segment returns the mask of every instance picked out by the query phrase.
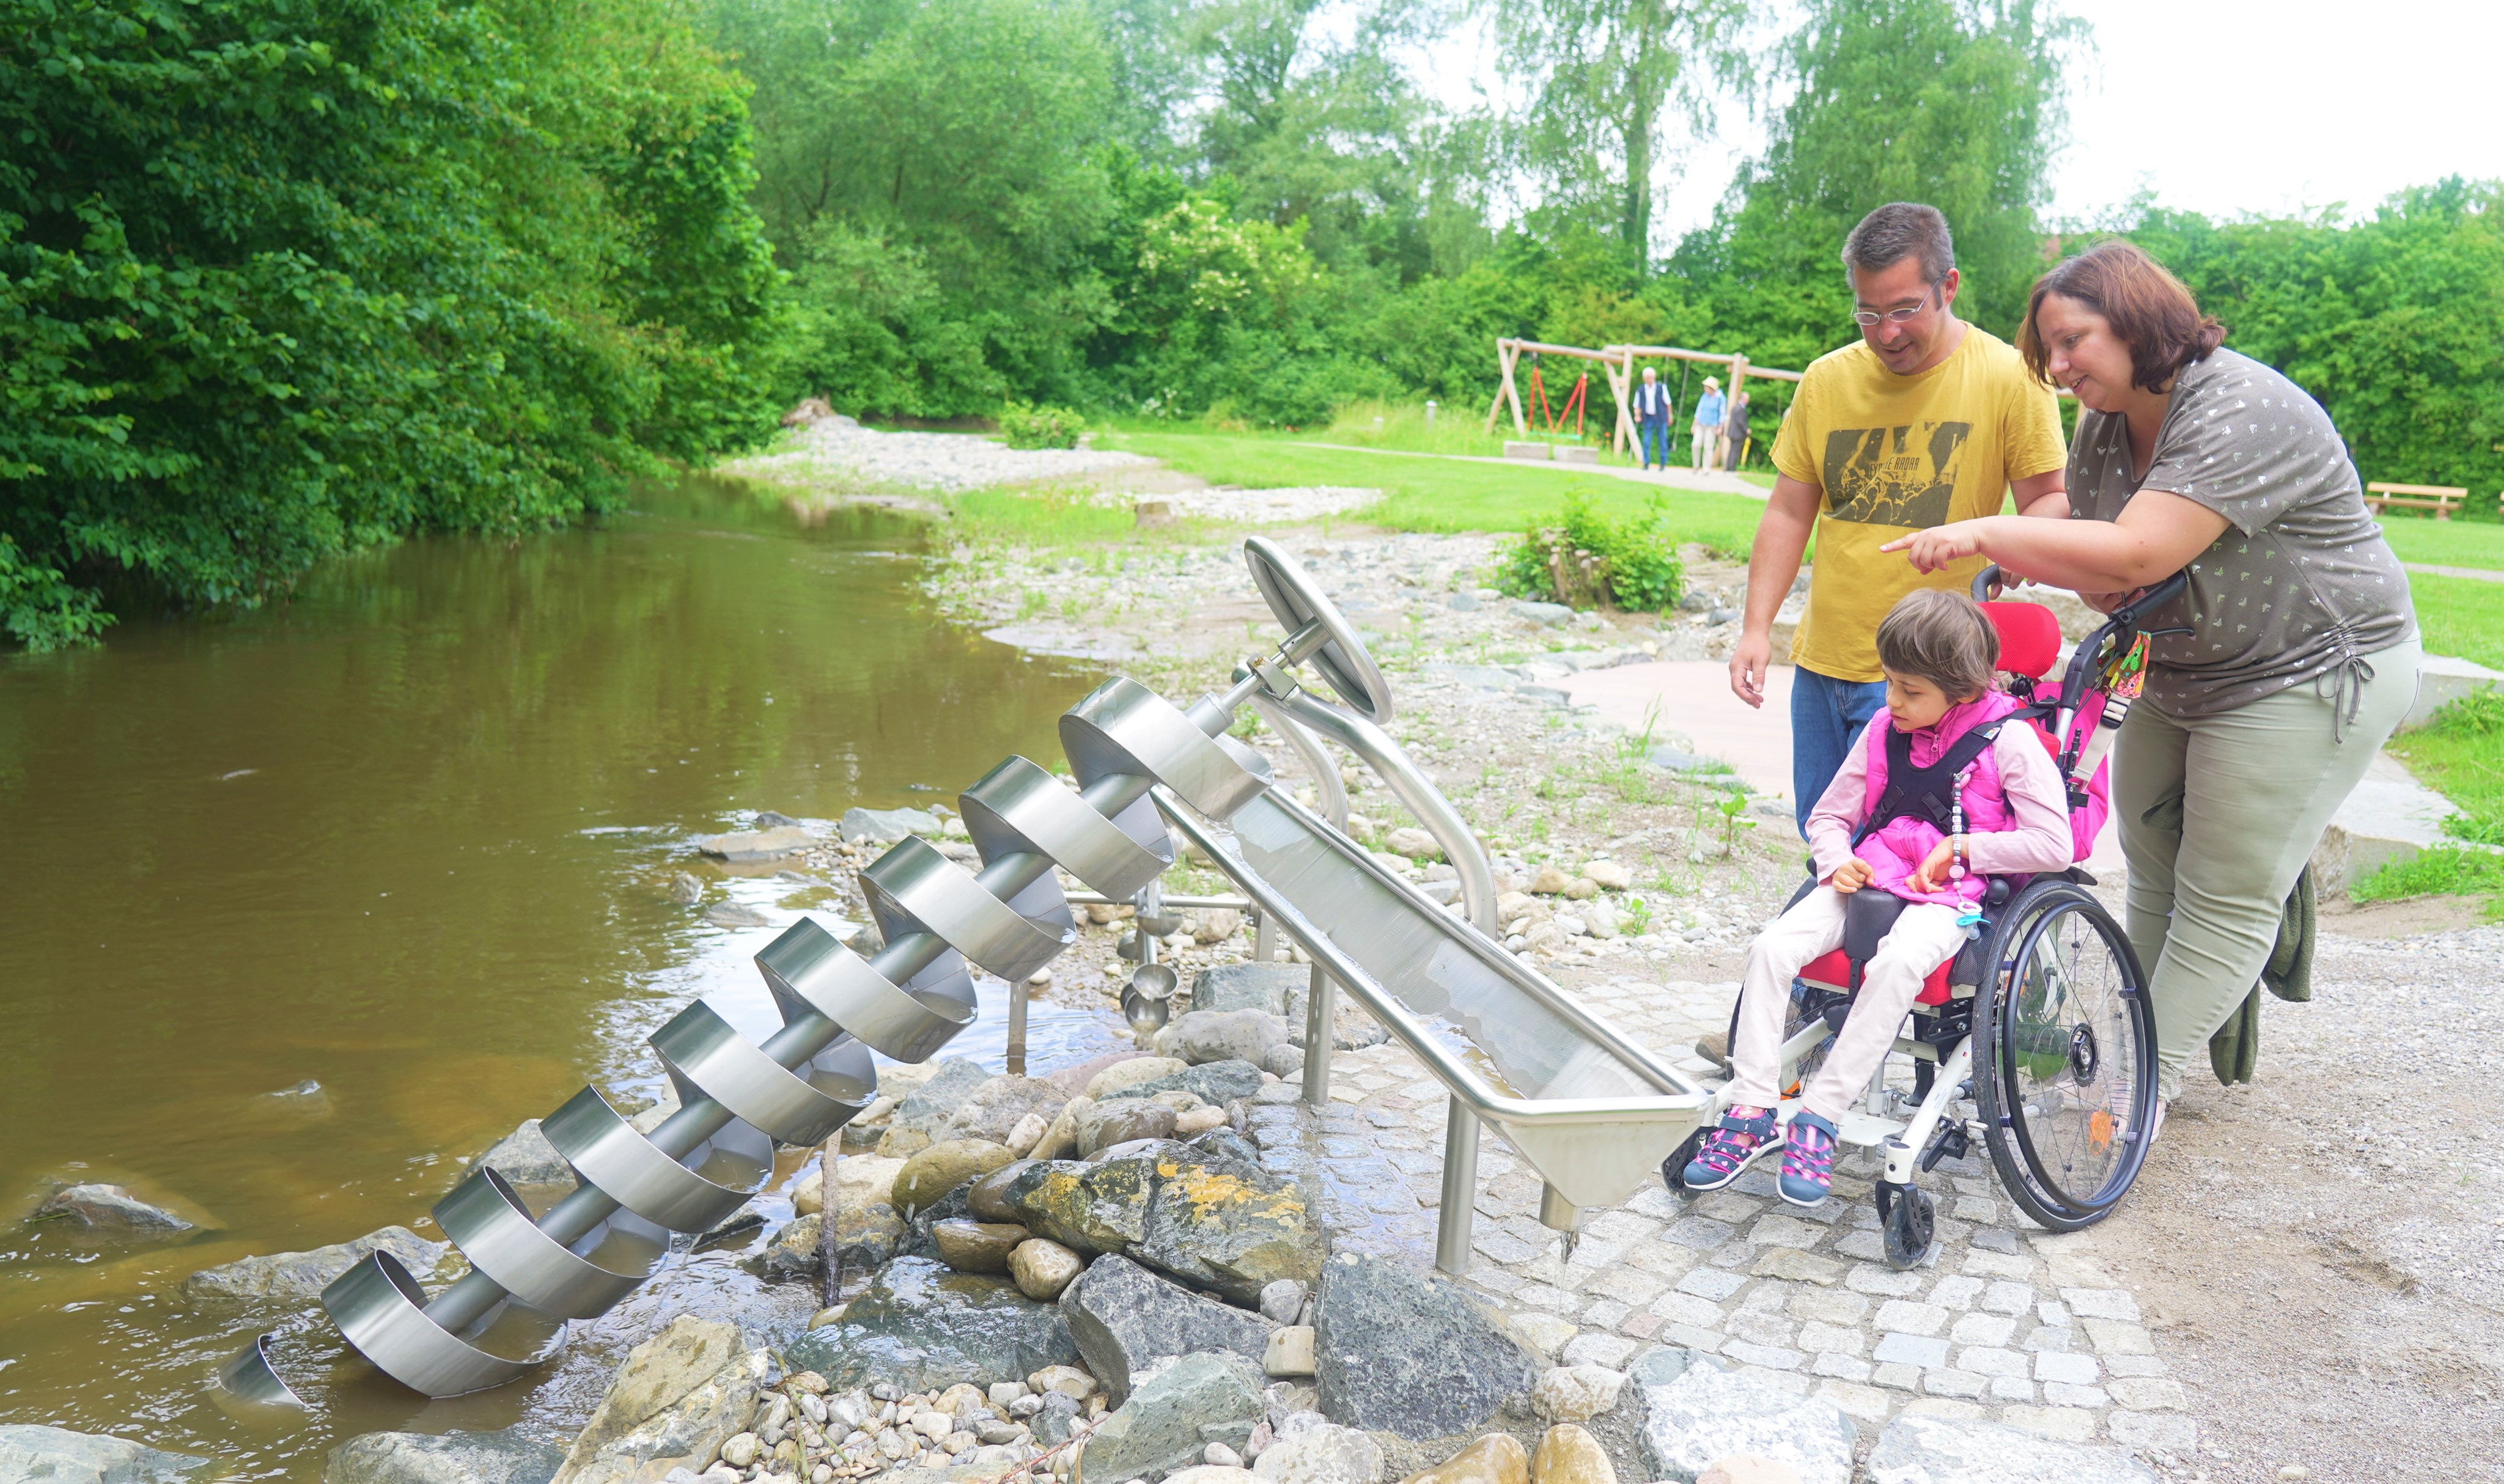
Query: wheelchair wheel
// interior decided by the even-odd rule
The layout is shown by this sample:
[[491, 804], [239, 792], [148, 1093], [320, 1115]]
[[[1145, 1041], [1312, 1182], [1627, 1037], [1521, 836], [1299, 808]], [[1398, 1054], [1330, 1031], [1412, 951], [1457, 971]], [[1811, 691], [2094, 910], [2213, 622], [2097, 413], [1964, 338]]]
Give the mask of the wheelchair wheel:
[[2008, 1194], [2031, 1219], [2051, 1229], [2074, 1229], [2101, 1220], [2126, 1193], [2143, 1163], [2155, 1103], [2155, 1031], [2140, 968], [2120, 926], [2092, 895], [2069, 880], [2051, 879], [2031, 884], [2001, 915], [1986, 962], [1993, 966], [1973, 1010], [1973, 1090], [1993, 1160]]

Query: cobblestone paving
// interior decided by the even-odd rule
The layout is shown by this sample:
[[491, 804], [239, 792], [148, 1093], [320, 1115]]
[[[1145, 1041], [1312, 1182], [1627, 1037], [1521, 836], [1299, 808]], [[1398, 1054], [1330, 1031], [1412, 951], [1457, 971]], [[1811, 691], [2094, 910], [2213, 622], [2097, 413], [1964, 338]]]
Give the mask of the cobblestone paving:
[[[2197, 1440], [2183, 1391], [2157, 1357], [2133, 1294], [2073, 1249], [2074, 1240], [2033, 1226], [2001, 1196], [1985, 1153], [1943, 1163], [1923, 1182], [1937, 1202], [1936, 1246], [1924, 1267], [1899, 1272], [1885, 1262], [1870, 1189], [1878, 1164], [1859, 1151], [1838, 1157], [1834, 1198], [1813, 1211], [1783, 1204], [1767, 1171], [1754, 1171], [1723, 1191], [1676, 1198], [1652, 1181], [1617, 1209], [1588, 1212], [1573, 1254], [1537, 1218], [1542, 1182], [1492, 1136], [1481, 1149], [1470, 1281], [1556, 1361], [1622, 1368], [1656, 1344], [1713, 1353], [1770, 1387], [1828, 1399], [1873, 1434], [1900, 1412], [1988, 1418], [2049, 1436], [2187, 1455]], [[1431, 1262], [1446, 1103], [1443, 1087], [1397, 1043], [1335, 1055], [1331, 1109], [1316, 1116], [1289, 1103], [1291, 1086], [1270, 1087], [1251, 1120], [1255, 1139], [1282, 1172], [1320, 1167], [1327, 1220], [1367, 1223], [1365, 1244]], [[1618, 978], [1572, 991], [1687, 1072], [1710, 1072], [1690, 1048], [1699, 1031], [1726, 1026], [1736, 984], [1654, 983]]]

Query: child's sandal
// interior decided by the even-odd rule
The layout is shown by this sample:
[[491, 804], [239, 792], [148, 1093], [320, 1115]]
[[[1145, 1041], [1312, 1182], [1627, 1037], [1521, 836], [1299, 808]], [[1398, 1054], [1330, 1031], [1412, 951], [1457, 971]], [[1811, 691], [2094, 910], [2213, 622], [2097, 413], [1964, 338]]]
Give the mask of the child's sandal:
[[1793, 1115], [1787, 1131], [1783, 1165], [1778, 1182], [1779, 1193], [1787, 1203], [1813, 1208], [1826, 1199], [1830, 1191], [1832, 1164], [1836, 1141], [1834, 1124], [1803, 1109]]
[[1753, 1116], [1741, 1117], [1737, 1106], [1723, 1115], [1720, 1123], [1683, 1172], [1682, 1183], [1689, 1191], [1708, 1191], [1723, 1188], [1738, 1178], [1753, 1162], [1784, 1147], [1784, 1140], [1772, 1110], [1756, 1110]]

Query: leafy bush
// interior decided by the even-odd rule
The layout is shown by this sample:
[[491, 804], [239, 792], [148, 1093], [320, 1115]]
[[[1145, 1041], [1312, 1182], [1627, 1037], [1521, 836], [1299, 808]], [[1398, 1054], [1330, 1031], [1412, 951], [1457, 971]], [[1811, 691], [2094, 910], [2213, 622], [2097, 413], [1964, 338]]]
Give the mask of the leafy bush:
[[996, 419], [1006, 446], [1015, 449], [1066, 449], [1075, 447], [1086, 429], [1085, 421], [1075, 412], [1060, 407], [1030, 407], [1022, 403], [1012, 402], [1005, 405]]
[[1672, 536], [1662, 529], [1668, 513], [1661, 496], [1651, 496], [1642, 514], [1618, 521], [1600, 510], [1587, 493], [1576, 490], [1565, 495], [1557, 523], [1534, 526], [1499, 552], [1496, 585], [1511, 596], [1564, 603], [1577, 607], [1607, 606], [1628, 611], [1664, 611], [1676, 605], [1683, 589], [1683, 570]]

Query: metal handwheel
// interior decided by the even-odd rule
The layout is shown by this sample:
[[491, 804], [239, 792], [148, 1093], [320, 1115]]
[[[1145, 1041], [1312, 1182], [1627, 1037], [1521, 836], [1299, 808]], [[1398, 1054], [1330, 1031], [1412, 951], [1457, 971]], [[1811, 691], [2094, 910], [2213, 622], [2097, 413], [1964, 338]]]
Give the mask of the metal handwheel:
[[1975, 1000], [1972, 1022], [1974, 1096], [1993, 1161], [2009, 1195], [2029, 1217], [2050, 1229], [2075, 1229], [2103, 1219], [2125, 1194], [2144, 1162], [2155, 1103], [2155, 1038], [2152, 1013], [2139, 965], [2120, 926], [2094, 896], [2070, 881], [2054, 878], [2031, 884], [2000, 915], [1985, 961], [1996, 967]]
[[1254, 536], [1245, 540], [1244, 553], [1251, 576], [1275, 616], [1291, 636], [1317, 624], [1322, 643], [1303, 656], [1350, 708], [1376, 726], [1388, 725], [1393, 712], [1391, 693], [1354, 628], [1313, 583], [1292, 557], [1268, 537]]

